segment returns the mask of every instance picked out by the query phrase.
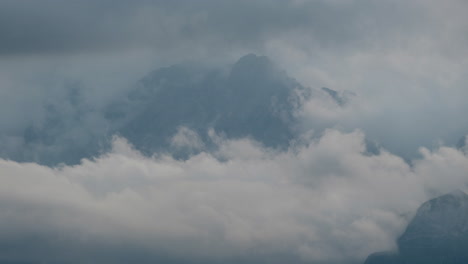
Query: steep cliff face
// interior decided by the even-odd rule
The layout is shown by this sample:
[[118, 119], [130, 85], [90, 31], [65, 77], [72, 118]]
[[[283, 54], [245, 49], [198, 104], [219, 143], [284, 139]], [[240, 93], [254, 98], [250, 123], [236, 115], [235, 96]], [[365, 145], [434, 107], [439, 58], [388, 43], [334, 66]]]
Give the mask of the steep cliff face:
[[456, 191], [428, 201], [421, 206], [403, 234], [398, 240], [399, 254], [373, 254], [369, 256], [365, 263], [367, 264], [398, 263], [422, 263], [429, 264], [434, 263], [455, 264], [468, 263], [468, 195], [461, 191]]

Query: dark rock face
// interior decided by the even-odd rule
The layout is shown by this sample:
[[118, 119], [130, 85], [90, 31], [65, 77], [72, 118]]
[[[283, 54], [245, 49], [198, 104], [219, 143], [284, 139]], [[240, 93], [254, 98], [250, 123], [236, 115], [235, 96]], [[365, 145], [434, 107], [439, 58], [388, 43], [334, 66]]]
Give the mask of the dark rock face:
[[210, 144], [207, 131], [211, 129], [229, 138], [250, 137], [269, 147], [285, 147], [295, 135], [295, 127], [296, 121], [294, 114], [301, 106], [301, 101], [296, 92], [301, 91], [307, 95], [307, 90], [272, 64], [268, 58], [250, 54], [241, 58], [226, 72], [219, 71], [199, 72], [180, 66], [175, 66], [161, 69], [150, 74], [141, 81], [138, 88], [130, 93], [126, 102], [109, 109], [106, 116], [116, 124], [116, 131], [125, 137], [141, 151], [148, 154], [170, 147], [170, 137], [174, 135], [181, 126], [186, 127], [196, 132], [205, 144]]
[[410, 223], [402, 236], [398, 239], [399, 255], [379, 254], [373, 254], [366, 260], [365, 264], [399, 263], [421, 263], [430, 264], [434, 263], [455, 264], [468, 263], [468, 195], [461, 191], [456, 191], [425, 202], [418, 210], [416, 215]]
[[322, 91], [323, 91], [329, 95], [339, 106], [343, 106], [347, 104], [351, 99], [353, 97], [357, 95], [353, 92], [345, 90], [346, 91], [339, 92], [335, 90], [326, 87], [322, 87]]

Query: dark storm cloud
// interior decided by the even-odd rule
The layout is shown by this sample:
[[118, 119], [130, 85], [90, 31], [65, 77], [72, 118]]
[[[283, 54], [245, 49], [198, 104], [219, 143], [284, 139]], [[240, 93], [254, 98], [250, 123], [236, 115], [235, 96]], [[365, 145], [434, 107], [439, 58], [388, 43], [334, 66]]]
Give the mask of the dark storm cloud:
[[43, 1], [1, 1], [0, 6], [0, 55], [13, 55], [63, 53], [76, 53], [146, 48], [160, 51], [182, 46], [187, 47], [192, 46], [196, 51], [209, 43], [211, 49], [261, 49], [268, 40], [278, 37], [295, 37], [302, 35], [312, 37], [321, 46], [340, 47], [360, 45], [369, 46], [365, 43], [375, 38], [386, 38], [389, 32], [397, 30], [399, 25], [405, 24], [407, 31], [413, 23], [408, 19], [412, 16], [421, 16], [415, 10], [392, 1], [387, 1], [377, 4], [367, 1], [361, 1], [352, 4], [346, 1], [218, 1], [206, 0], [193, 2], [185, 0], [171, 1], [83, 1], [69, 1], [47, 0]]

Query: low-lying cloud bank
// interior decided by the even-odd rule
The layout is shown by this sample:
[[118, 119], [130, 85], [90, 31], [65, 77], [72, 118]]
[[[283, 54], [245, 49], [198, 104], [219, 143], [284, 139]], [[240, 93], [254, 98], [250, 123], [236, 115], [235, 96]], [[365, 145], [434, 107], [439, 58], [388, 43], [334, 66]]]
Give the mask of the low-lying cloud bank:
[[[278, 152], [263, 147], [250, 139], [228, 140], [211, 133], [212, 138], [220, 147], [215, 153], [202, 152], [182, 162], [162, 153], [148, 158], [135, 150], [122, 138], [114, 138], [112, 151], [93, 160], [83, 160], [80, 165], [51, 168], [37, 164], [0, 160], [0, 261], [64, 262], [73, 263], [90, 261], [103, 263], [136, 261], [143, 263], [163, 260], [167, 263], [227, 263], [239, 261], [246, 263], [303, 263], [359, 263], [371, 252], [395, 249], [394, 239], [400, 235], [415, 209], [426, 199], [467, 185], [468, 157], [460, 150], [443, 146], [436, 150], [420, 149], [424, 157], [409, 164], [399, 157], [382, 150], [377, 156], [366, 152], [365, 136], [359, 131], [345, 133], [335, 130], [327, 130], [320, 138], [304, 139], [286, 152]], [[193, 142], [178, 139], [180, 144]]]

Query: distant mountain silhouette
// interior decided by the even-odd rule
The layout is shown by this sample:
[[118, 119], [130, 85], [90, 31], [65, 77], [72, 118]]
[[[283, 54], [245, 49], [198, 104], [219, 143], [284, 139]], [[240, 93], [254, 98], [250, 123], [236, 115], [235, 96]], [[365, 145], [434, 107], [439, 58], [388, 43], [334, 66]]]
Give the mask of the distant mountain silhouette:
[[175, 66], [161, 69], [150, 74], [141, 81], [138, 88], [130, 93], [125, 104], [119, 104], [108, 109], [106, 116], [113, 122], [121, 123], [116, 128], [117, 132], [125, 137], [140, 150], [145, 153], [149, 153], [170, 147], [170, 137], [174, 135], [181, 126], [186, 127], [196, 132], [205, 143], [209, 144], [207, 131], [211, 129], [229, 138], [250, 137], [269, 147], [285, 147], [296, 134], [295, 126], [296, 122], [295, 113], [302, 105], [296, 91], [301, 91], [306, 94], [307, 90], [283, 71], [279, 69], [266, 57], [249, 54], [239, 59], [228, 72], [212, 71], [201, 73], [182, 66]]
[[[84, 158], [91, 158], [109, 150], [112, 136], [116, 134], [124, 137], [138, 150], [147, 155], [162, 151], [173, 155], [177, 158], [185, 158], [204, 150], [211, 151], [217, 146], [207, 131], [213, 131], [218, 135], [231, 139], [249, 137], [267, 147], [283, 150], [299, 135], [301, 125], [298, 115], [303, 106], [303, 102], [318, 93], [328, 94], [336, 103], [336, 108], [346, 104], [353, 95], [350, 91], [338, 92], [328, 88], [317, 90], [305, 87], [289, 76], [266, 57], [249, 54], [242, 57], [231, 66], [212, 69], [208, 69], [191, 65], [175, 65], [158, 69], [149, 73], [132, 87], [126, 94], [103, 106], [93, 106], [87, 102], [80, 83], [64, 87], [64, 96], [59, 100], [48, 102], [44, 107], [44, 119], [29, 125], [4, 147], [0, 151], [0, 157], [20, 161], [35, 162], [46, 165], [69, 164], [77, 164]], [[191, 139], [196, 141], [188, 147], [173, 144], [172, 138], [181, 131], [192, 138], [178, 142], [188, 143]], [[369, 153], [376, 153], [370, 148]]]

